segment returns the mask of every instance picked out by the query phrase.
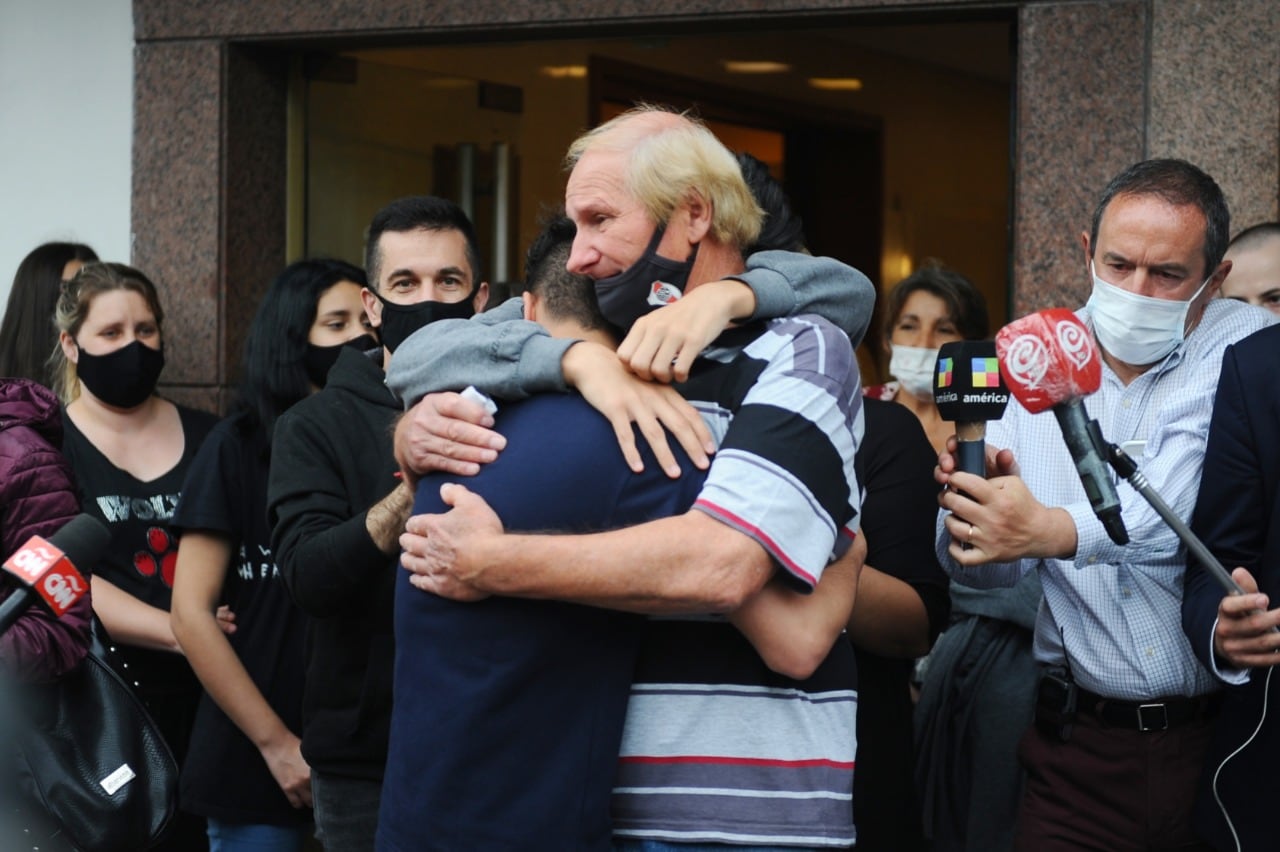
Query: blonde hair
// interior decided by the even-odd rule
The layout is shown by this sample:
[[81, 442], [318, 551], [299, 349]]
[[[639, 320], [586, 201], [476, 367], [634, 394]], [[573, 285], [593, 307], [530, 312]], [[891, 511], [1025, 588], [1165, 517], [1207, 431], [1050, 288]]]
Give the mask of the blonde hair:
[[[163, 313], [155, 286], [142, 272], [125, 264], [94, 262], [83, 266], [71, 280], [63, 284], [55, 308], [54, 322], [59, 332], [66, 332], [74, 339], [88, 316], [93, 301], [100, 294], [120, 290], [135, 292], [141, 295], [154, 316], [158, 329], [163, 323]], [[76, 364], [67, 359], [59, 342], [49, 359], [50, 373], [53, 377], [55, 391], [65, 405], [79, 396], [79, 382], [76, 370]]]
[[566, 168], [571, 170], [589, 150], [626, 153], [628, 157], [623, 187], [641, 203], [652, 220], [665, 225], [679, 206], [691, 198], [701, 199], [711, 207], [711, 236], [718, 241], [741, 250], [753, 244], [760, 232], [764, 214], [744, 180], [738, 160], [699, 119], [661, 106], [642, 104], [581, 135], [571, 145], [566, 156]]

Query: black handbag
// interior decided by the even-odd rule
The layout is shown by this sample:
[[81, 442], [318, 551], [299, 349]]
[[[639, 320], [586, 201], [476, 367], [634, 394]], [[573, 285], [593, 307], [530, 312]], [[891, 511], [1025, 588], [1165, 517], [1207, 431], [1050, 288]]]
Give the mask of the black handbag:
[[52, 842], [86, 852], [133, 852], [149, 848], [163, 837], [177, 810], [178, 766], [157, 725], [115, 666], [113, 653], [104, 642], [105, 632], [95, 617], [91, 648], [80, 667], [51, 683], [14, 685], [13, 692], [22, 699], [14, 706], [17, 786], [21, 806], [29, 811], [27, 834], [34, 840], [52, 825]]

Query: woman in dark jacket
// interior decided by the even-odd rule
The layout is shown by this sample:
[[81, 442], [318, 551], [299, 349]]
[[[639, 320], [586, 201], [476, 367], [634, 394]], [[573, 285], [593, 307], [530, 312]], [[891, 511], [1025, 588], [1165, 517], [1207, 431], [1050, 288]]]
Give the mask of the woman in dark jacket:
[[[0, 379], [0, 546], [6, 558], [35, 534], [47, 538], [79, 512], [79, 502], [68, 463], [58, 449], [63, 435], [58, 399], [47, 388], [27, 379]], [[59, 619], [39, 607], [29, 608], [0, 638], [0, 662], [22, 680], [46, 680], [58, 677], [75, 667], [88, 651], [91, 599], [86, 593]], [[8, 597], [14, 589], [7, 580], [0, 580], [0, 600]], [[87, 577], [91, 565], [77, 565]]]

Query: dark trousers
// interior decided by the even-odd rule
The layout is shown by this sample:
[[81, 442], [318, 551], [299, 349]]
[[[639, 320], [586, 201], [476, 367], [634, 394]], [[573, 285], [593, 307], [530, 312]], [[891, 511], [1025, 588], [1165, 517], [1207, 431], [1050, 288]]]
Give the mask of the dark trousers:
[[326, 852], [373, 852], [380, 804], [381, 781], [341, 777], [313, 771], [311, 779], [316, 837]]
[[1015, 848], [1021, 852], [1056, 852], [1060, 850], [1097, 850], [1101, 852], [1124, 852], [1210, 849], [1191, 831], [1191, 812], [1213, 720], [1197, 720], [1155, 733], [1109, 727], [1094, 717], [1079, 715], [1066, 742], [1033, 724], [1019, 743], [1019, 758], [1026, 769], [1026, 785], [1018, 820]]

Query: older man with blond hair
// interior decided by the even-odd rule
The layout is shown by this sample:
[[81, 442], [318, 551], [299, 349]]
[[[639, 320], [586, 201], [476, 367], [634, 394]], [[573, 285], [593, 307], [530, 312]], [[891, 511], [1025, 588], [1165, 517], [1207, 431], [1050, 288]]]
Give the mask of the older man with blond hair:
[[[856, 677], [850, 645], [838, 639], [853, 603], [856, 569], [825, 570], [855, 539], [860, 496], [852, 468], [862, 423], [857, 366], [845, 331], [810, 313], [766, 321], [757, 312], [833, 308], [858, 338], [869, 317], [872, 289], [865, 277], [833, 261], [772, 252], [744, 260], [743, 251], [759, 231], [760, 215], [732, 154], [698, 121], [660, 109], [641, 107], [584, 135], [570, 147], [566, 211], [577, 227], [567, 269], [592, 278], [603, 315], [627, 334], [620, 355], [586, 341], [554, 348], [535, 332], [510, 351], [521, 327], [456, 323], [446, 331], [471, 338], [485, 370], [507, 371], [484, 389], [517, 395], [544, 388], [577, 387], [589, 401], [647, 377], [683, 379], [678, 390], [701, 414], [718, 444], [704, 487], [688, 512], [609, 532], [584, 535], [511, 535], [481, 499], [454, 484], [442, 493], [450, 513], [411, 518], [403, 562], [420, 588], [457, 600], [497, 594], [571, 601], [652, 614], [631, 691], [613, 805], [615, 843], [626, 849], [684, 849], [711, 842], [718, 848], [840, 848], [854, 843], [851, 800], [855, 748]], [[408, 401], [448, 386], [428, 376], [432, 347], [460, 345], [456, 336], [434, 333], [419, 340], [390, 384]], [[740, 321], [720, 335], [727, 319]]]

